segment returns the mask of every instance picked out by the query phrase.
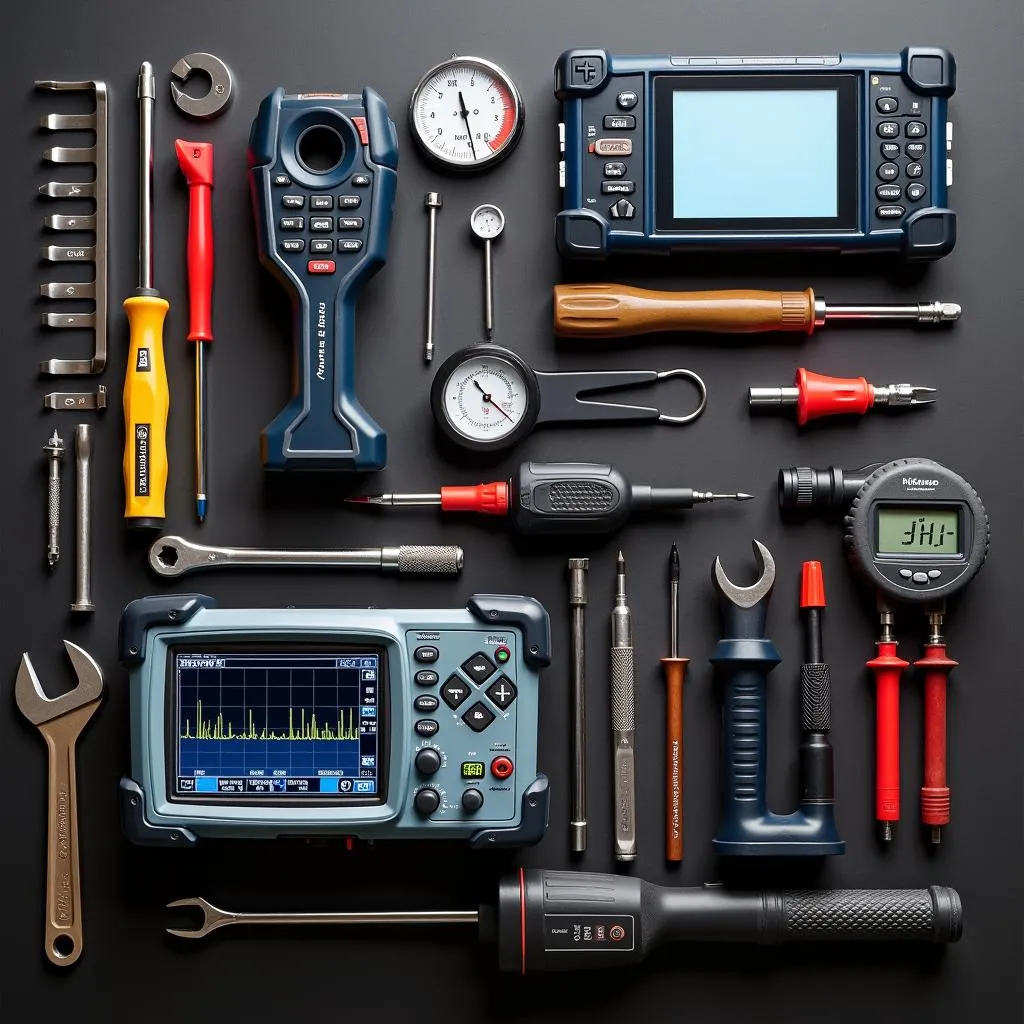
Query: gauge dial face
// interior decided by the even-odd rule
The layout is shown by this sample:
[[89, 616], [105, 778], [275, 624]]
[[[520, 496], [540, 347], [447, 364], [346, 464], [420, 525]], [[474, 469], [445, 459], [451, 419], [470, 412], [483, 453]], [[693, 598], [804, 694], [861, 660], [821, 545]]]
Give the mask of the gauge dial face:
[[484, 240], [491, 240], [499, 236], [505, 226], [505, 220], [502, 210], [493, 204], [484, 204], [474, 209], [470, 216], [470, 223], [471, 229], [476, 236]]
[[426, 155], [437, 162], [453, 169], [471, 171], [491, 166], [511, 152], [519, 138], [523, 123], [523, 107], [517, 88], [507, 74], [496, 65], [478, 58], [457, 57], [431, 68], [414, 91], [410, 106], [410, 121], [414, 136]]
[[445, 382], [442, 394], [444, 417], [456, 433], [470, 441], [485, 444], [506, 440], [523, 422], [530, 411], [527, 385], [520, 370], [506, 359], [492, 355], [470, 356], [454, 368]]

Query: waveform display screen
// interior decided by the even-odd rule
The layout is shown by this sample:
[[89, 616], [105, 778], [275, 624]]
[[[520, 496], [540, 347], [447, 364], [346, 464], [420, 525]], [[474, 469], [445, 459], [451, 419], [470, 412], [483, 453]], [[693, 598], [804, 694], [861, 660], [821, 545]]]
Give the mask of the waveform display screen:
[[175, 794], [180, 797], [201, 796], [228, 800], [297, 798], [366, 799], [382, 798], [379, 742], [382, 654], [377, 650], [346, 651], [342, 654], [304, 651], [195, 653], [173, 652], [176, 747]]

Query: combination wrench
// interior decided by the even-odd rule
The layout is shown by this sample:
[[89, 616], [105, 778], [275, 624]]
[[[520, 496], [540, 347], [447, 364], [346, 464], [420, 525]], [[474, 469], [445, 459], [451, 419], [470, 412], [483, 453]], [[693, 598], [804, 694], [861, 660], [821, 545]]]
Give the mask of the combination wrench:
[[49, 960], [59, 966], [69, 966], [77, 961], [83, 950], [82, 918], [78, 839], [76, 771], [76, 744], [79, 735], [100, 704], [103, 693], [103, 677], [100, 668], [87, 652], [75, 644], [65, 640], [64, 644], [78, 679], [76, 688], [56, 698], [49, 699], [42, 689], [28, 654], [23, 653], [15, 685], [16, 704], [23, 715], [39, 729], [48, 748], [48, 781], [46, 914], [44, 949]]

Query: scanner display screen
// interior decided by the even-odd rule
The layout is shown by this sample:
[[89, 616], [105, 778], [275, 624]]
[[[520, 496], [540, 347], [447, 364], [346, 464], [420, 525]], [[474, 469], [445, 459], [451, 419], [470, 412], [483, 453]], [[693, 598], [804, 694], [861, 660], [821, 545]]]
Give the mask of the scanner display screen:
[[932, 510], [925, 508], [883, 508], [878, 510], [877, 550], [879, 554], [911, 554], [915, 555], [940, 554], [956, 554], [960, 551], [959, 520], [958, 511], [951, 509]]
[[173, 661], [174, 794], [180, 798], [199, 797], [230, 801], [260, 800], [273, 803], [291, 798], [371, 801], [382, 797], [381, 747], [378, 729], [382, 727], [382, 651], [346, 649], [343, 653], [319, 651], [174, 651]]

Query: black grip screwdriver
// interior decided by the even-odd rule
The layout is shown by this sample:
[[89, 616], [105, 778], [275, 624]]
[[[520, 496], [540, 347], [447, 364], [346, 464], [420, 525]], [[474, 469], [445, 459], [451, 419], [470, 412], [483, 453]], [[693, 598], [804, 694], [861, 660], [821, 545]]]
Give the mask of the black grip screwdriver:
[[460, 511], [507, 517], [514, 532], [526, 536], [573, 534], [607, 535], [615, 532], [636, 512], [678, 511], [716, 500], [750, 500], [754, 495], [741, 492], [723, 494], [678, 487], [656, 487], [632, 484], [614, 466], [588, 463], [556, 463], [524, 462], [511, 479], [468, 486], [445, 486], [435, 493], [380, 494], [347, 498], [346, 502], [379, 507], [412, 506], [438, 506], [444, 511]]

